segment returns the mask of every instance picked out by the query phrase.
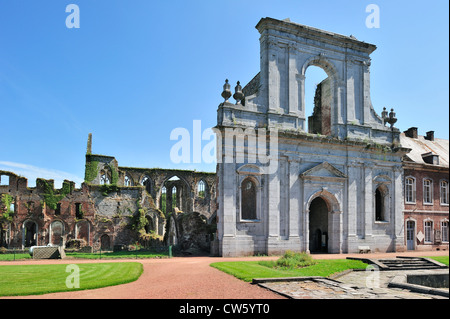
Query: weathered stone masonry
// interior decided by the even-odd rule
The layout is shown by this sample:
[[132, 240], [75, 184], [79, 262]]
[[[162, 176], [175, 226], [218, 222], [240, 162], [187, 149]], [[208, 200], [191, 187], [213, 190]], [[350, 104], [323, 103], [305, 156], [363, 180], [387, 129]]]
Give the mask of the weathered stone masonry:
[[35, 245], [62, 245], [68, 248], [84, 246], [107, 250], [138, 243], [144, 246], [179, 244], [183, 250], [196, 249], [209, 250], [209, 245], [215, 231], [216, 206], [215, 191], [215, 174], [183, 170], [148, 168], [119, 167], [116, 159], [110, 156], [91, 154], [92, 137], [90, 134], [86, 158], [85, 181], [78, 190], [72, 181], [64, 181], [62, 189], [55, 189], [53, 180], [37, 179], [35, 188], [29, 188], [27, 179], [16, 175], [12, 172], [0, 171], [0, 176], [3, 180], [0, 187], [0, 195], [2, 200], [0, 204], [0, 246], [10, 248], [23, 248]]

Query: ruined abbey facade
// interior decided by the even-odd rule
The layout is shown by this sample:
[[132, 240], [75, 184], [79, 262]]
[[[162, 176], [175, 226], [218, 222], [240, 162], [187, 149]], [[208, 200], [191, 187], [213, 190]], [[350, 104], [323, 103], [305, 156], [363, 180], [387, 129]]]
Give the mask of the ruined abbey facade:
[[72, 181], [64, 181], [62, 189], [55, 189], [53, 180], [37, 179], [35, 187], [29, 189], [27, 179], [10, 172], [0, 171], [0, 190], [2, 215], [0, 221], [0, 246], [19, 249], [39, 245], [61, 245], [67, 248], [91, 247], [104, 250], [123, 249], [136, 244], [143, 247], [178, 245], [184, 250], [209, 251], [211, 240], [215, 231], [215, 174], [183, 170], [147, 168], [120, 167], [114, 157], [92, 153], [92, 138], [90, 134], [86, 156], [85, 181], [78, 190]]
[[[355, 252], [364, 245], [375, 251], [398, 251], [404, 249], [402, 173], [402, 157], [409, 151], [400, 145], [400, 132], [394, 125], [396, 118], [393, 110], [377, 113], [370, 101], [370, 54], [376, 49], [374, 45], [349, 37], [282, 20], [263, 17], [256, 26], [260, 34], [260, 72], [241, 90], [237, 85], [234, 96], [238, 103], [231, 103], [228, 82], [224, 87], [224, 102], [219, 105], [217, 129], [222, 148], [218, 160], [218, 235], [220, 254], [224, 256], [263, 254], [277, 254], [286, 250], [337, 253]], [[305, 72], [311, 66], [319, 66], [329, 77], [318, 86], [313, 115], [305, 114]], [[226, 159], [230, 152], [241, 155]], [[277, 143], [271, 143], [272, 138], [277, 138]]]
[[[213, 173], [169, 169], [121, 167], [113, 156], [92, 154], [92, 136], [88, 141], [84, 182], [78, 190], [71, 181], [64, 181], [62, 189], [55, 189], [52, 180], [38, 179], [35, 188], [29, 188], [26, 179], [11, 172], [0, 171], [0, 247], [17, 248], [51, 244], [67, 246], [78, 245], [109, 250], [137, 243], [143, 246], [164, 245], [177, 245], [185, 250], [200, 249], [221, 256], [236, 256], [260, 254], [278, 254], [287, 250], [312, 252], [351, 253], [366, 250], [388, 252], [410, 249], [448, 249], [449, 165], [447, 140], [435, 139], [432, 131], [425, 137], [418, 136], [416, 127], [402, 133], [394, 126], [397, 120], [393, 109], [374, 109], [370, 96], [370, 56], [377, 46], [356, 39], [283, 20], [264, 18], [255, 26], [260, 34], [260, 70], [243, 89], [238, 81], [233, 93], [227, 79], [222, 92], [223, 101], [217, 108], [217, 171]], [[306, 70], [312, 66], [322, 68], [328, 77], [316, 86], [313, 114], [307, 114], [305, 102]]]

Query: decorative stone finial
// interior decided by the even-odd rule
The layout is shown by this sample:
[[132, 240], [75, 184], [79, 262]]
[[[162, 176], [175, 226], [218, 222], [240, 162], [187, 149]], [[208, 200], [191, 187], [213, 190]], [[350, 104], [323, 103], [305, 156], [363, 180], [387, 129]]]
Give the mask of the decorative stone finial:
[[388, 122], [391, 126], [391, 129], [396, 122], [397, 122], [397, 118], [395, 117], [396, 113], [394, 111], [392, 107], [390, 114], [389, 112], [389, 117]]
[[383, 110], [381, 114], [383, 122], [384, 126], [385, 125], [388, 119], [388, 112], [386, 111], [386, 107], [383, 107]]
[[234, 93], [233, 97], [236, 101], [236, 104], [241, 104], [241, 102], [244, 98], [244, 94], [242, 92], [242, 88], [239, 81], [237, 81], [237, 84], [235, 88], [235, 95]]
[[228, 100], [231, 96], [232, 94], [230, 88], [230, 84], [228, 82], [228, 78], [227, 80], [226, 78], [225, 83], [223, 86], [223, 91], [221, 95], [225, 100], [225, 102], [228, 102]]

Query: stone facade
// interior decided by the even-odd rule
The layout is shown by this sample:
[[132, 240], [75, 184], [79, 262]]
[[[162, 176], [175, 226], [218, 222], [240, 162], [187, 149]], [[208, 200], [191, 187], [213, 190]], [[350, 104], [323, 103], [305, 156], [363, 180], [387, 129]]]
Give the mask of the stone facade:
[[[400, 146], [398, 129], [392, 126], [396, 121], [394, 110], [377, 115], [370, 102], [370, 54], [375, 50], [375, 46], [355, 39], [286, 21], [265, 18], [260, 20], [256, 27], [260, 33], [260, 72], [243, 91], [251, 94], [242, 98], [239, 86], [235, 88], [236, 105], [229, 102], [226, 85], [222, 95], [226, 100], [218, 106], [218, 122], [216, 128], [220, 148], [218, 152], [218, 227], [219, 255], [226, 256], [265, 254], [278, 254], [288, 249], [296, 251], [326, 251], [332, 253], [358, 252], [358, 245], [370, 246], [372, 251], [400, 251], [404, 249], [404, 238], [402, 214], [402, 158], [409, 150]], [[311, 122], [325, 123], [317, 134], [306, 132], [305, 95], [305, 71], [311, 65], [322, 67], [329, 77], [319, 89], [326, 94], [318, 96], [315, 110]], [[252, 218], [244, 218], [247, 214], [247, 200], [255, 201]], [[244, 188], [255, 189], [251, 199], [243, 192]], [[261, 146], [269, 146], [269, 150], [260, 151]]]

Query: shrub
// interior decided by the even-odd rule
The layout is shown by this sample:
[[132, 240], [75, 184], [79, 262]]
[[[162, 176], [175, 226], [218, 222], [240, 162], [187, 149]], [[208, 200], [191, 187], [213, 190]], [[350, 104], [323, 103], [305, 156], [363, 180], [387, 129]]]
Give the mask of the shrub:
[[300, 268], [316, 264], [316, 263], [310, 255], [304, 252], [299, 253], [288, 250], [285, 253], [282, 257], [275, 262], [274, 267], [283, 268]]
[[86, 242], [84, 239], [71, 239], [66, 242], [66, 248], [71, 249], [80, 249], [88, 244]]
[[0, 254], [6, 254], [7, 253], [7, 249], [4, 247], [0, 247]]

